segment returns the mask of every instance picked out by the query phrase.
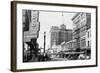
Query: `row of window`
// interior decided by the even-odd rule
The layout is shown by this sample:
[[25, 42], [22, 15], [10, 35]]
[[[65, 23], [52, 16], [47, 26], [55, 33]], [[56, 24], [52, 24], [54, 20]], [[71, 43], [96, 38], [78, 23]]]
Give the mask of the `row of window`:
[[73, 20], [76, 25], [79, 21], [80, 20], [86, 18], [86, 14], [88, 13], [81, 13]]
[[89, 30], [87, 33], [88, 36], [86, 37], [90, 38], [91, 36], [91, 32]]
[[81, 21], [78, 23], [76, 25], [73, 29], [74, 31], [78, 29], [80, 29], [86, 25], [86, 20], [84, 19], [85, 20]]
[[[84, 38], [82, 41], [81, 39], [81, 47], [86, 47], [86, 42]], [[91, 41], [87, 41], [87, 47], [91, 47]]]

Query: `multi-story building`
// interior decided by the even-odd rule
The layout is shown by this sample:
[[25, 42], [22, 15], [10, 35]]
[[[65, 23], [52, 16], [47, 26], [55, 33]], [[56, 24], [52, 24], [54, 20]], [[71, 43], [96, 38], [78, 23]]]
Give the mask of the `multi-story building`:
[[50, 42], [51, 48], [53, 45], [55, 41], [55, 45], [58, 45], [59, 43], [59, 27], [56, 26], [52, 26], [52, 27], [50, 31]]
[[39, 19], [39, 11], [33, 10], [23, 10], [23, 17], [22, 18], [23, 22], [23, 26], [24, 38], [24, 42], [28, 42], [29, 41], [33, 38], [37, 38], [38, 37], [39, 27], [40, 29], [39, 24], [40, 26]]
[[67, 42], [71, 40], [72, 40], [72, 30], [70, 29], [66, 29], [66, 27], [63, 23], [60, 27], [60, 28], [56, 26], [52, 26], [51, 30], [50, 31], [50, 37], [51, 43], [50, 41], [51, 48], [54, 42], [55, 42], [57, 46], [58, 45], [59, 45], [63, 42]]
[[31, 57], [32, 59], [33, 53], [34, 51], [35, 53], [34, 52], [35, 57], [37, 52], [38, 52], [38, 47], [37, 40], [40, 26], [39, 28], [39, 11], [35, 10], [23, 10], [22, 13], [22, 17], [23, 31], [23, 43], [24, 47], [23, 48], [23, 62], [25, 62], [29, 60]]
[[77, 47], [75, 48], [79, 48], [82, 49], [86, 48], [86, 43], [87, 45], [86, 40], [87, 39], [86, 36], [87, 30], [91, 28], [91, 14], [89, 13], [77, 13], [72, 19], [74, 25], [72, 26], [74, 26], [73, 31], [73, 39], [76, 39]]
[[59, 43], [61, 44], [63, 42], [67, 42], [71, 40], [72, 40], [72, 30], [70, 29], [66, 29], [66, 27], [63, 23], [60, 27], [59, 36]]
[[87, 51], [86, 52], [89, 60], [91, 57], [91, 29], [88, 29], [86, 33], [86, 45]]

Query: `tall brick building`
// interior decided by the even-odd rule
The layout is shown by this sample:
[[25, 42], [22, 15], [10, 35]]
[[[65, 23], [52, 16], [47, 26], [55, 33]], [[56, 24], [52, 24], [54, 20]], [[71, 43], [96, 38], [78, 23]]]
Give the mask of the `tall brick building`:
[[51, 48], [55, 41], [56, 46], [57, 45], [59, 45], [63, 42], [67, 42], [71, 40], [72, 40], [72, 30], [70, 29], [66, 29], [66, 25], [62, 24], [60, 27], [60, 28], [56, 26], [52, 26], [50, 32], [50, 42]]

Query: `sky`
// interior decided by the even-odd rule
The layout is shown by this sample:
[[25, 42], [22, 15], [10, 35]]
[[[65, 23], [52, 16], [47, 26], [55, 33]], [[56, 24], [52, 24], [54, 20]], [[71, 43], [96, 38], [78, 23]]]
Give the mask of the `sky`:
[[[72, 19], [72, 17], [77, 13], [67, 12], [61, 12], [47, 11], [39, 11], [39, 15], [40, 27], [39, 36], [37, 40], [37, 41], [39, 45], [39, 47], [45, 48], [44, 47], [44, 32], [46, 32], [46, 48], [47, 50], [50, 46], [50, 29], [52, 26], [56, 26], [60, 27], [61, 24], [65, 24], [67, 29], [73, 29], [73, 23], [71, 19]], [[63, 17], [62, 15], [63, 13]]]

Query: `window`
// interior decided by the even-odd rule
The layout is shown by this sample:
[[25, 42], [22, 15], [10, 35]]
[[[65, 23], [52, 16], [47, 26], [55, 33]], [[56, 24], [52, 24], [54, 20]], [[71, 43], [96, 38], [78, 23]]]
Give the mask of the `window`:
[[85, 47], [86, 45], [85, 39], [82, 39], [81, 42], [81, 47]]
[[89, 31], [88, 33], [88, 39], [89, 37]]
[[23, 19], [22, 17], [23, 23], [23, 30], [25, 31], [29, 31], [29, 23], [28, 12], [24, 10], [23, 11]]

